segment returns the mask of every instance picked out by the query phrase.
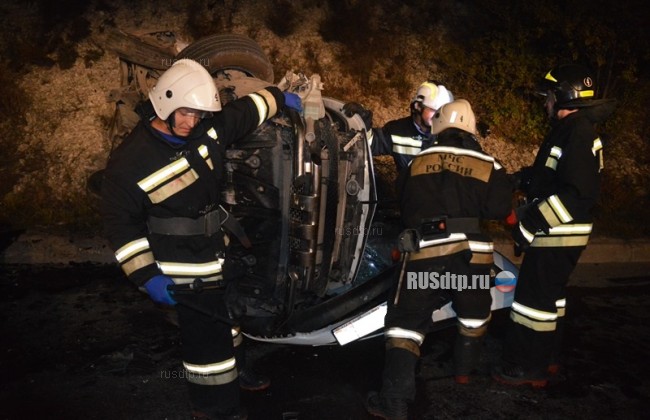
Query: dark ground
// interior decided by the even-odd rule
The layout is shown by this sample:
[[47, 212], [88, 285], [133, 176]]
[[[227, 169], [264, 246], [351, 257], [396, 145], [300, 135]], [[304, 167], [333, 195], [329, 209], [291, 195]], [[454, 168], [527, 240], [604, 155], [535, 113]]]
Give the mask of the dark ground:
[[[125, 280], [115, 266], [84, 264], [64, 267], [30, 266], [0, 266], [0, 332], [3, 344], [0, 359], [0, 419], [188, 419], [187, 401], [178, 348], [178, 331], [152, 303]], [[568, 331], [565, 347], [565, 371], [547, 389], [513, 388], [493, 383], [488, 374], [490, 364], [498, 359], [506, 311], [497, 312], [491, 325], [480, 373], [469, 386], [457, 386], [448, 375], [453, 328], [428, 335], [418, 373], [418, 397], [412, 408], [413, 419], [492, 418], [646, 418], [649, 393], [650, 303], [650, 266], [636, 267], [642, 275], [628, 276], [618, 267], [586, 267], [582, 272], [586, 281], [569, 288]], [[244, 393], [244, 402], [252, 419], [368, 419], [362, 404], [367, 392], [379, 388], [383, 354], [381, 338], [339, 347], [302, 347], [248, 342], [258, 370], [273, 378], [271, 389], [258, 393]]]

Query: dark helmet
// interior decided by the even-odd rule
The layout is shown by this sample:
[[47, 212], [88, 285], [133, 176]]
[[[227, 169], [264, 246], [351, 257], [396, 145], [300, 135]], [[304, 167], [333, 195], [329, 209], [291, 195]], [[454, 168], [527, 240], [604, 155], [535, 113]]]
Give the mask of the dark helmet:
[[592, 105], [595, 98], [595, 83], [591, 71], [585, 67], [577, 64], [564, 64], [556, 67], [551, 70], [545, 75], [544, 79], [539, 88], [541, 95], [547, 96], [549, 91], [553, 93], [555, 97], [555, 107], [559, 109], [587, 107]]

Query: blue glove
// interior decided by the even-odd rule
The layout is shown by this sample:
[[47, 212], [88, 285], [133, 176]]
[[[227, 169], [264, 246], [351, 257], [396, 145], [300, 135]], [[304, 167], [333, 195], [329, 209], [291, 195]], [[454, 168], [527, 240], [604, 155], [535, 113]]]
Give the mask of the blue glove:
[[301, 113], [303, 112], [301, 98], [296, 94], [289, 92], [284, 91], [283, 94], [285, 98], [285, 105], [290, 108], [291, 108]]
[[144, 287], [152, 300], [157, 303], [172, 306], [177, 304], [166, 287], [174, 284], [173, 280], [169, 276], [163, 275], [156, 275], [145, 283]]

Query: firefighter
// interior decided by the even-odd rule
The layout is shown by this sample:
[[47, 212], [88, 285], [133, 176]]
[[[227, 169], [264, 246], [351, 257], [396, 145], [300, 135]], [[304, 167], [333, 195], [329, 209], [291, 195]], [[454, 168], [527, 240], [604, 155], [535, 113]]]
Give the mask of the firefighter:
[[373, 156], [392, 155], [398, 172], [401, 173], [416, 154], [432, 145], [433, 138], [430, 132], [432, 119], [437, 110], [444, 104], [453, 101], [453, 95], [444, 85], [431, 81], [426, 81], [419, 86], [410, 104], [410, 115], [387, 123], [382, 129], [372, 129], [372, 111], [366, 109], [361, 105], [355, 102], [351, 102], [344, 105], [342, 110], [348, 118], [358, 113], [362, 118], [368, 130], [368, 139]]
[[528, 384], [537, 387], [546, 386], [549, 374], [556, 373], [566, 305], [566, 285], [588, 241], [592, 228], [592, 211], [599, 197], [600, 179], [603, 166], [603, 144], [594, 127], [597, 122], [603, 121], [614, 111], [614, 100], [595, 99], [596, 83], [590, 70], [578, 64], [564, 64], [551, 69], [543, 79], [540, 93], [546, 98], [545, 105], [551, 127], [537, 154], [532, 166], [519, 172], [521, 185], [527, 196], [527, 205], [517, 211], [519, 220], [512, 233], [516, 248], [525, 252], [505, 335], [502, 365], [494, 367], [493, 377], [496, 381], [512, 385]]
[[[450, 300], [457, 315], [457, 336], [453, 351], [454, 375], [457, 383], [465, 383], [478, 362], [483, 339], [491, 316], [491, 302], [489, 274], [493, 261], [493, 241], [480, 227], [480, 219], [504, 219], [511, 211], [512, 185], [504, 169], [495, 159], [484, 152], [477, 139], [475, 117], [468, 100], [458, 99], [441, 107], [435, 114], [431, 126], [431, 133], [437, 135], [435, 144], [415, 156], [401, 178], [401, 216], [405, 229], [398, 240], [398, 246], [406, 255], [395, 290], [389, 301], [384, 330], [386, 349], [381, 391], [369, 393], [367, 404], [369, 413], [387, 419], [403, 419], [407, 417], [408, 403], [415, 398], [415, 368], [426, 333], [432, 322], [432, 313]], [[444, 284], [444, 276], [457, 278], [455, 283]]]
[[[182, 345], [182, 354], [193, 418], [232, 419], [246, 418], [245, 410], [240, 407], [240, 386], [259, 387], [268, 386], [268, 381], [249, 377], [245, 384], [239, 376], [234, 346], [241, 343], [240, 331], [229, 323], [228, 309], [224, 299], [224, 272], [225, 245], [223, 227], [224, 221], [233, 220], [220, 205], [222, 168], [226, 148], [272, 117], [285, 105], [300, 109], [300, 98], [271, 86], [236, 100], [222, 107], [214, 81], [208, 71], [195, 60], [183, 59], [177, 61], [161, 76], [149, 94], [149, 100], [139, 106], [140, 122], [111, 155], [102, 181], [102, 210], [107, 238], [124, 273], [157, 304], [174, 306], [177, 313]], [[192, 293], [182, 295], [186, 304], [181, 304], [181, 291], [185, 286], [196, 289]]]

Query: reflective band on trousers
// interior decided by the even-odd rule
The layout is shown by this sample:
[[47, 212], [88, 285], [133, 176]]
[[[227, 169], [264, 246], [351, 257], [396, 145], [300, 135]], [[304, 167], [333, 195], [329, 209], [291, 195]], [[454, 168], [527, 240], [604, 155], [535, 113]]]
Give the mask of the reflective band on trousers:
[[517, 302], [512, 302], [512, 310], [528, 317], [534, 319], [542, 321], [553, 321], [557, 319], [557, 313], [554, 313], [543, 311], [528, 307]]
[[494, 251], [494, 247], [492, 242], [482, 242], [469, 240], [469, 245], [470, 249], [474, 252], [478, 252], [491, 253]]
[[476, 319], [462, 318], [458, 317], [458, 322], [462, 324], [464, 327], [469, 328], [473, 328], [473, 329], [482, 327], [488, 323], [490, 319], [490, 317], [489, 317], [485, 319]]
[[468, 241], [470, 250], [472, 251], [472, 257], [469, 264], [479, 264], [483, 265], [492, 264], [494, 261], [493, 253], [494, 251], [494, 247], [492, 242], [486, 242], [472, 241]]
[[238, 375], [237, 369], [235, 367], [235, 358], [234, 357], [218, 363], [203, 365], [199, 365], [182, 362], [187, 372], [187, 378], [189, 382], [201, 385], [221, 385], [229, 383], [237, 379]]
[[513, 302], [510, 317], [512, 321], [535, 331], [554, 331], [556, 328], [556, 323], [558, 316], [557, 312], [554, 313], [543, 311], [528, 307], [517, 302]]
[[229, 370], [235, 367], [235, 358], [233, 357], [221, 362], [203, 365], [192, 364], [185, 362], [182, 363], [186, 369], [191, 372], [205, 374], [215, 374], [224, 372]]
[[532, 330], [537, 331], [543, 332], [552, 331], [556, 330], [556, 320], [548, 321], [537, 321], [511, 310], [510, 314], [510, 318], [513, 322], [521, 325]]
[[424, 339], [424, 335], [415, 331], [395, 327], [391, 327], [386, 330], [385, 335], [386, 338], [399, 338], [412, 340], [418, 344], [418, 346], [422, 345]]

